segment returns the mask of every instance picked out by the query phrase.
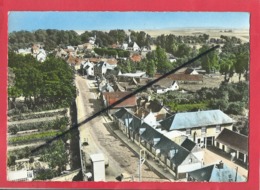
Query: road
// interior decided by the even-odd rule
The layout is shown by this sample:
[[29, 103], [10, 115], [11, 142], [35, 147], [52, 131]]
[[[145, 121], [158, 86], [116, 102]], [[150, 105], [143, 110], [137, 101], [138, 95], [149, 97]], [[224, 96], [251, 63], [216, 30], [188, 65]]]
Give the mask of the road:
[[[101, 152], [108, 158], [109, 162], [109, 166], [106, 170], [106, 181], [116, 181], [116, 177], [123, 173], [128, 173], [136, 179], [138, 179], [138, 157], [125, 146], [121, 141], [114, 137], [112, 133], [109, 132], [109, 128], [108, 121], [104, 119], [106, 116], [98, 116], [98, 117], [87, 123], [79, 127], [80, 137], [81, 141], [87, 140], [89, 143], [88, 148], [90, 148], [94, 151]], [[86, 79], [81, 76], [76, 76], [76, 85], [79, 93], [77, 99], [78, 123], [102, 108], [101, 101], [97, 97], [95, 92], [90, 89], [91, 81]], [[142, 168], [142, 177], [144, 181], [160, 181], [161, 179], [144, 165]]]

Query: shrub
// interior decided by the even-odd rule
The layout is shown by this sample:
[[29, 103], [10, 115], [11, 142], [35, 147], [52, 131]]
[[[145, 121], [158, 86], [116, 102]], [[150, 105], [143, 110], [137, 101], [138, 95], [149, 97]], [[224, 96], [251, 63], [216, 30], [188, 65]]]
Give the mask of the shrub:
[[244, 109], [245, 105], [243, 102], [233, 102], [231, 103], [230, 103], [227, 110], [225, 111], [229, 114], [243, 114]]

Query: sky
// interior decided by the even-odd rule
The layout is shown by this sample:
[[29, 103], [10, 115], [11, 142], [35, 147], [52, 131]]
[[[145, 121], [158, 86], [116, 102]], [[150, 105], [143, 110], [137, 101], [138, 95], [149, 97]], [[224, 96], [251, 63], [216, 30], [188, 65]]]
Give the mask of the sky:
[[135, 30], [178, 29], [183, 28], [215, 28], [249, 29], [249, 13], [243, 12], [60, 12], [56, 11], [50, 12], [28, 12], [30, 11], [22, 12], [13, 11], [9, 12], [8, 31], [10, 32], [23, 30], [32, 31], [40, 29], [76, 30], [101, 30], [122, 29], [126, 30], [130, 29]]

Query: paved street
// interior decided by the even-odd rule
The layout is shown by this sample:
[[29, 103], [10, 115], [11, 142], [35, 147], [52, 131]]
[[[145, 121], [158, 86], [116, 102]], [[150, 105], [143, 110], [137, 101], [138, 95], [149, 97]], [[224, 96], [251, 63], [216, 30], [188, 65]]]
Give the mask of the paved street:
[[[91, 121], [87, 123], [82, 125], [79, 129], [80, 133], [80, 139], [86, 139], [89, 143], [88, 148], [91, 148], [94, 152], [99, 150], [109, 159], [109, 166], [106, 170], [106, 181], [116, 181], [116, 177], [123, 173], [127, 173], [131, 176], [134, 176], [135, 179], [138, 179], [138, 156], [136, 155], [119, 140], [112, 135], [107, 128], [106, 121], [103, 116], [99, 116]], [[79, 92], [79, 96], [77, 98], [78, 122], [79, 122], [85, 119], [89, 116], [98, 111], [101, 107], [101, 102], [96, 98], [96, 93], [89, 88], [91, 81], [89, 81], [80, 76], [76, 76], [76, 84]], [[143, 166], [142, 171], [144, 181], [161, 181], [161, 178], [159, 177], [146, 166]]]
[[[96, 151], [98, 150], [104, 154], [109, 160], [109, 166], [106, 170], [106, 181], [116, 181], [116, 177], [122, 173], [127, 173], [131, 176], [134, 176], [134, 180], [138, 180], [138, 155], [134, 153], [117, 138], [119, 137], [112, 136], [115, 134], [111, 132], [111, 129], [109, 123], [110, 121], [103, 119], [107, 117], [99, 116], [91, 121], [81, 126], [80, 127], [80, 139], [85, 139], [89, 142], [89, 146], [92, 150]], [[76, 76], [76, 81], [77, 87], [79, 91], [79, 95], [77, 99], [78, 111], [78, 118], [79, 122], [85, 119], [89, 116], [98, 111], [102, 107], [100, 99], [97, 99], [97, 94], [94, 89], [92, 89], [94, 81], [87, 80], [80, 76]], [[204, 149], [205, 153], [204, 164], [207, 165], [219, 162], [221, 160], [225, 163], [230, 167], [235, 169], [237, 165], [231, 161], [227, 158], [214, 153], [210, 150]], [[142, 169], [142, 175], [143, 181], [164, 181], [167, 179], [162, 179], [152, 172], [145, 164]], [[247, 170], [239, 166], [238, 169], [238, 173], [246, 178], [247, 175]], [[131, 141], [127, 144], [130, 145]]]

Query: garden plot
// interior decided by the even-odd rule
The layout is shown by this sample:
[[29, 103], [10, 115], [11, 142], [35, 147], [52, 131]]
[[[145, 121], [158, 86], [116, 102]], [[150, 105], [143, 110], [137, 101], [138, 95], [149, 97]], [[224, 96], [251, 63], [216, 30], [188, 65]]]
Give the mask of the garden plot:
[[[51, 144], [46, 148], [41, 149], [32, 155], [31, 151], [48, 140], [53, 138], [58, 135], [67, 130], [70, 125], [70, 120], [69, 109], [61, 109], [57, 110], [43, 112], [39, 112], [28, 114], [23, 114], [11, 116], [8, 119], [8, 164], [9, 170], [24, 169], [41, 169], [40, 171], [36, 171], [39, 173], [39, 179], [45, 179], [47, 174], [47, 176], [51, 175], [57, 176], [66, 164], [69, 158], [66, 143], [69, 138], [69, 135], [67, 135], [60, 140]], [[54, 162], [58, 158], [54, 156], [62, 156], [64, 160], [62, 163], [64, 165], [59, 165], [57, 171], [57, 163]], [[59, 152], [59, 155], [52, 155], [57, 152]], [[48, 167], [41, 167], [42, 165], [48, 165]], [[49, 151], [57, 149], [56, 152]], [[34, 164], [39, 165], [37, 168]], [[44, 171], [48, 168], [48, 171]], [[37, 156], [37, 160], [35, 159]]]

